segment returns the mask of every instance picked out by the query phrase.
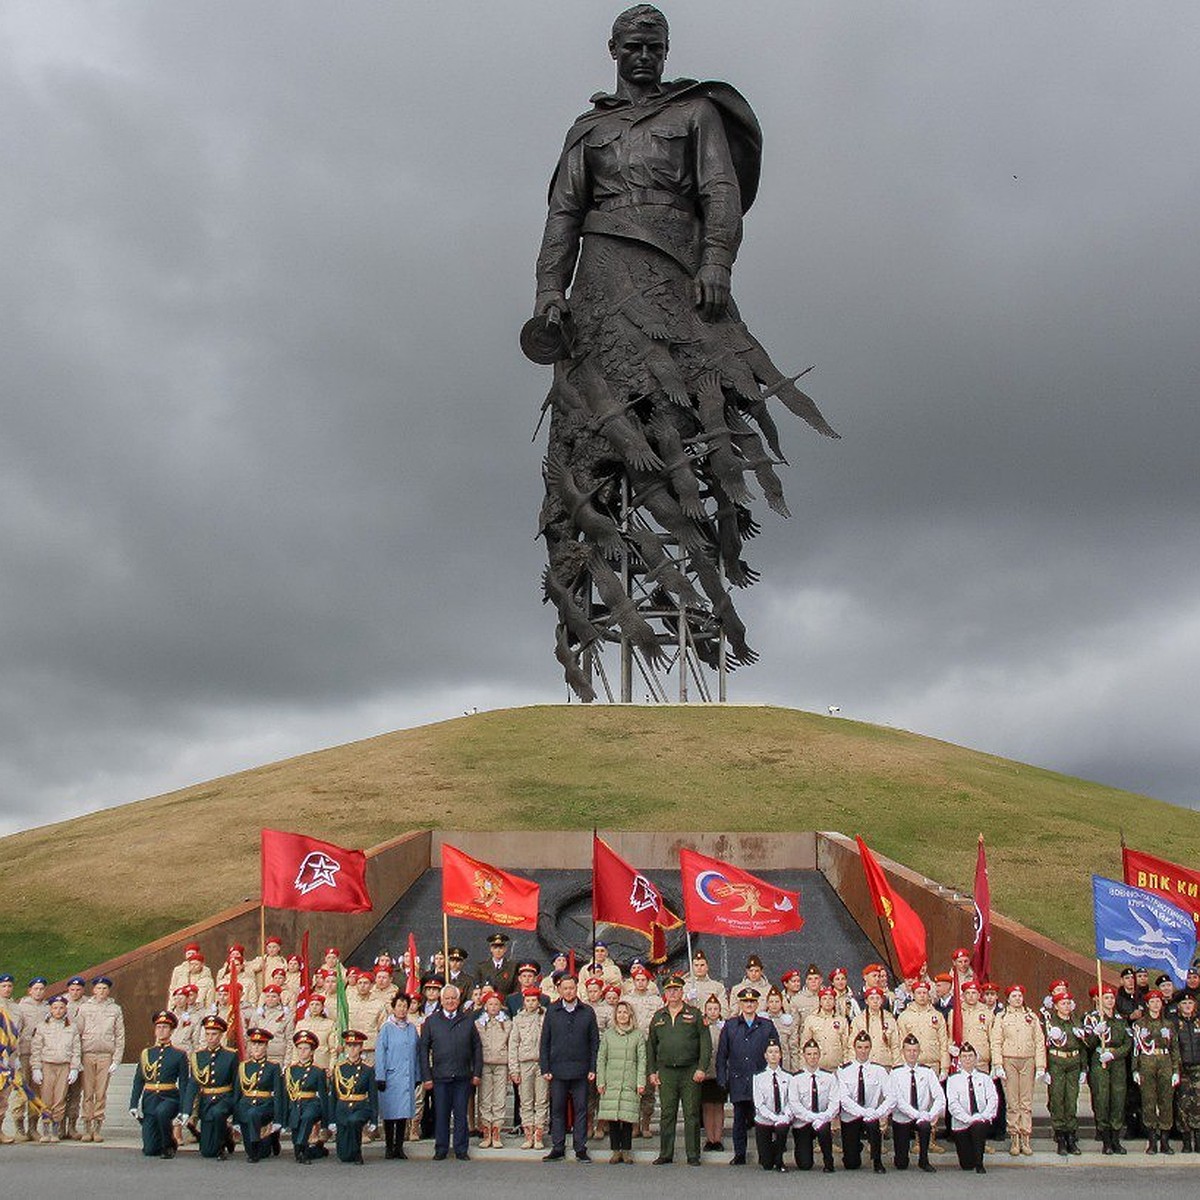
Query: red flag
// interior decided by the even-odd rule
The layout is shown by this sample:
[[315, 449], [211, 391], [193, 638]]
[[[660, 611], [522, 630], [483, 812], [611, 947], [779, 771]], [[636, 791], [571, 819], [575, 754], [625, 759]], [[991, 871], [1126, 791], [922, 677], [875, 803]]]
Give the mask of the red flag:
[[887, 923], [895, 948], [900, 969], [905, 977], [916, 977], [927, 962], [926, 935], [925, 927], [917, 914], [903, 899], [894, 894], [881, 868], [861, 837], [856, 836], [867, 884], [877, 916]]
[[975, 979], [981, 982], [988, 981], [990, 969], [991, 935], [990, 888], [983, 834], [978, 837], [977, 861], [974, 885], [974, 941], [972, 957], [972, 968]]
[[536, 931], [540, 888], [535, 882], [499, 869], [473, 858], [446, 843], [442, 845], [442, 911], [448, 915], [502, 926]]
[[597, 923], [614, 925], [642, 932], [651, 940], [651, 962], [660, 961], [666, 957], [664, 930], [676, 928], [683, 922], [667, 908], [657, 887], [645, 876], [623, 860], [599, 838], [594, 835], [593, 848], [593, 919]]
[[347, 849], [300, 834], [261, 829], [262, 903], [264, 907], [301, 910], [353, 913], [372, 911], [372, 905], [366, 883], [366, 856], [362, 851]]
[[768, 936], [798, 931], [804, 923], [799, 911], [799, 893], [782, 890], [749, 873], [688, 849], [679, 852], [685, 921], [690, 931], [731, 936]]
[[411, 930], [408, 939], [408, 960], [407, 975], [405, 985], [405, 993], [412, 1000], [420, 994], [420, 966], [415, 935]]
[[[960, 975], [956, 967], [953, 971], [953, 1003], [951, 1029], [951, 1040], [955, 1047], [961, 1047], [963, 1032], [963, 1020], [961, 1008], [962, 999]], [[952, 1057], [952, 1067], [956, 1072], [958, 1069], [958, 1054]]]
[[1190, 914], [1195, 922], [1200, 937], [1200, 873], [1142, 852], [1132, 850], [1122, 846], [1124, 883], [1150, 891], [1167, 899]]

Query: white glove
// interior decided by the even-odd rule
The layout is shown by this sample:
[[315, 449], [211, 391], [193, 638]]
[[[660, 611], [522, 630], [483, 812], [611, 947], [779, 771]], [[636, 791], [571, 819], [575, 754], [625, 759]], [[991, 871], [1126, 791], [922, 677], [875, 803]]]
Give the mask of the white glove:
[[113, 1062], [108, 1069], [108, 1073], [110, 1076], [116, 1073], [118, 1069], [119, 1063]]
[[174, 1123], [182, 1128], [185, 1123], [187, 1118], [185, 1114], [181, 1113], [174, 1118]]
[[946, 1081], [948, 1076], [948, 1072], [940, 1071], [938, 1077], [940, 1083], [944, 1084]]
[[1098, 1021], [1093, 1025], [1092, 1030], [1096, 1035], [1103, 1036], [1108, 1032], [1108, 1024], [1104, 1021]]
[[1133, 1080], [1136, 1085], [1140, 1086], [1141, 1081], [1140, 1072], [1134, 1071], [1132, 1075]]
[[34, 1069], [32, 1073], [33, 1082], [38, 1085], [43, 1084], [43, 1073], [41, 1069]]
[[373, 1133], [377, 1128], [376, 1124], [372, 1124], [368, 1123], [366, 1127], [367, 1131]]
[[137, 1108], [130, 1108], [129, 1111], [131, 1118], [138, 1119], [139, 1113]]
[[948, 1051], [951, 1057], [958, 1057], [960, 1053], [960, 1048], [957, 1044], [952, 1042], [948, 1047]]
[[1099, 1057], [1102, 1064], [1106, 1064], [1114, 1060], [1114, 1054], [1108, 1050], [1103, 1050]]
[[1049, 1085], [1051, 1081], [1051, 1077], [1049, 1071], [1045, 1071], [1041, 1073], [1040, 1077], [1043, 1083]]
[[330, 1123], [327, 1127], [330, 1132], [336, 1132], [337, 1128], [336, 1123]]
[[993, 1072], [993, 1078], [999, 1081], [1004, 1081], [1006, 1078], [1006, 1070], [1001, 1066], [997, 1066]]
[[1177, 1073], [1173, 1073], [1171, 1079], [1172, 1088], [1178, 1086], [1180, 1079], [1180, 1075]]

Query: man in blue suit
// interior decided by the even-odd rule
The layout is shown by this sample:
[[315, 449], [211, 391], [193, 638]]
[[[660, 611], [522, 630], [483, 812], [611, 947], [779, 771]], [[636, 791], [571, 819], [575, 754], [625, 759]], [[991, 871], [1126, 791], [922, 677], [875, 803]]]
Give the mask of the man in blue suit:
[[727, 1091], [733, 1110], [732, 1135], [734, 1154], [730, 1165], [746, 1165], [748, 1129], [753, 1126], [755, 1110], [752, 1087], [754, 1076], [765, 1069], [767, 1045], [778, 1044], [778, 1035], [774, 1023], [758, 1015], [760, 992], [755, 988], [747, 986], [739, 990], [736, 997], [740, 1014], [725, 1021], [718, 1042], [715, 1066], [717, 1083]]

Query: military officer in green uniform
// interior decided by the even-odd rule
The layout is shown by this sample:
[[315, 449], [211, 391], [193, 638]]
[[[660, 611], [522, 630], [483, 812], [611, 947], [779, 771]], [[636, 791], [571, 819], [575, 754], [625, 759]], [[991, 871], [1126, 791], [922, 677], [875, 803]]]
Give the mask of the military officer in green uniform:
[[1081, 1155], [1077, 1139], [1078, 1122], [1077, 1113], [1080, 1079], [1088, 1060], [1083, 1028], [1073, 1021], [1074, 1001], [1069, 991], [1061, 990], [1055, 996], [1052, 1010], [1046, 1017], [1045, 1037], [1049, 1091], [1048, 1104], [1058, 1155]]
[[155, 1043], [142, 1051], [136, 1068], [130, 1101], [130, 1114], [142, 1124], [143, 1155], [150, 1157], [175, 1158], [176, 1148], [172, 1126], [181, 1121], [181, 1093], [188, 1081], [188, 1057], [171, 1044], [171, 1035], [179, 1020], [172, 1011], [160, 1011], [154, 1017]]
[[329, 1127], [336, 1132], [336, 1148], [339, 1161], [363, 1165], [362, 1144], [364, 1130], [373, 1131], [378, 1121], [377, 1087], [374, 1070], [362, 1061], [362, 1051], [367, 1035], [355, 1030], [347, 1030], [343, 1036], [346, 1058], [335, 1067], [332, 1073], [332, 1117]]
[[295, 1057], [284, 1073], [284, 1085], [288, 1103], [287, 1124], [291, 1132], [295, 1160], [303, 1165], [309, 1165], [313, 1160], [329, 1156], [327, 1149], [318, 1143], [309, 1144], [313, 1133], [328, 1121], [328, 1091], [325, 1072], [313, 1063], [313, 1052], [318, 1042], [317, 1035], [308, 1030], [301, 1030], [294, 1035]]
[[1097, 1133], [1105, 1155], [1125, 1155], [1126, 1150], [1120, 1141], [1125, 1112], [1128, 1060], [1133, 1045], [1128, 1024], [1116, 1011], [1116, 988], [1105, 984], [1099, 991], [1097, 1008], [1084, 1016], [1084, 1039], [1089, 1049], [1088, 1083]]
[[280, 1153], [279, 1132], [285, 1123], [286, 1108], [281, 1067], [267, 1060], [267, 1048], [273, 1036], [269, 1030], [253, 1028], [247, 1031], [248, 1059], [239, 1065], [234, 1118], [242, 1133], [242, 1141], [248, 1162], [257, 1163], [262, 1159]]
[[647, 1063], [648, 1081], [660, 1090], [660, 1151], [654, 1165], [670, 1163], [674, 1156], [677, 1114], [681, 1104], [683, 1110], [686, 1154], [688, 1165], [700, 1165], [700, 1087], [706, 1076], [712, 1057], [712, 1039], [699, 1010], [683, 1001], [684, 978], [672, 975], [663, 986], [664, 1005], [650, 1019], [647, 1041]]
[[1182, 1138], [1182, 1149], [1185, 1153], [1200, 1152], [1200, 1018], [1197, 1014], [1197, 1003], [1195, 995], [1186, 989], [1178, 1000], [1176, 1021], [1180, 1059], [1180, 1083], [1176, 1096], [1176, 1124]]
[[201, 1023], [203, 1046], [191, 1053], [188, 1083], [183, 1092], [182, 1113], [196, 1116], [199, 1122], [201, 1157], [224, 1160], [233, 1152], [234, 1146], [230, 1124], [235, 1107], [238, 1069], [238, 1055], [222, 1045], [229, 1024], [221, 1017], [211, 1014]]
[[1151, 989], [1144, 994], [1145, 1014], [1133, 1024], [1133, 1079], [1141, 1090], [1143, 1123], [1146, 1129], [1148, 1154], [1174, 1154], [1168, 1138], [1173, 1121], [1173, 1090], [1179, 1082], [1180, 1058], [1177, 1031], [1173, 1021], [1164, 1013], [1164, 997], [1158, 989]]

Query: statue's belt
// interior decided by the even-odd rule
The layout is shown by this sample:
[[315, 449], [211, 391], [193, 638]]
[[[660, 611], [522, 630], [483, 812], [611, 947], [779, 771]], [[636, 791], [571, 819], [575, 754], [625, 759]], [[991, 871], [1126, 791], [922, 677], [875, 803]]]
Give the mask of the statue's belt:
[[685, 197], [665, 190], [645, 188], [637, 188], [602, 200], [595, 206], [599, 211], [606, 212], [637, 205], [662, 205], [677, 208], [694, 215], [696, 206]]

